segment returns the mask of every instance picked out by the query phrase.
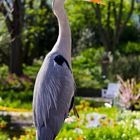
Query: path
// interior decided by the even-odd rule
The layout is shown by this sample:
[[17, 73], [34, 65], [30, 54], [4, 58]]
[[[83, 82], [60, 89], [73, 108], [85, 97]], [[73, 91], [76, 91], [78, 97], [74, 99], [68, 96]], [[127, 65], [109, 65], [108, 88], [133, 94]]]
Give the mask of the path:
[[18, 127], [22, 128], [29, 127], [33, 127], [32, 114], [32, 112], [14, 112], [4, 111], [0, 111], [0, 116], [9, 116], [10, 117], [10, 121], [9, 126], [12, 127], [10, 126], [14, 127]]

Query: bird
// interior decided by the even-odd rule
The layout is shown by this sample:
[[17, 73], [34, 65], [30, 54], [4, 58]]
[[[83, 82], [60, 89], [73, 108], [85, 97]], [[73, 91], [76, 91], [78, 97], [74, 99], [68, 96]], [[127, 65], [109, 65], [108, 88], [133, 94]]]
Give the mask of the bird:
[[64, 7], [65, 0], [52, 0], [52, 10], [57, 19], [58, 23], [59, 31], [57, 40], [51, 51], [46, 55], [39, 71], [36, 77], [33, 94], [33, 118], [34, 124], [36, 128], [36, 139], [39, 140], [54, 140], [55, 138], [58, 134], [63, 125], [65, 118], [67, 118], [70, 110], [73, 108], [74, 97], [75, 85], [74, 79], [72, 71], [71, 60], [71, 31], [68, 19], [67, 14]]

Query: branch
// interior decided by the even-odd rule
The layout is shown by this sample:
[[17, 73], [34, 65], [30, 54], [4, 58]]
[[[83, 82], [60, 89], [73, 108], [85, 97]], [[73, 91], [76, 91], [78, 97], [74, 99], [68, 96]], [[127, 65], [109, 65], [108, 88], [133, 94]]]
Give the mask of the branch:
[[5, 6], [4, 5], [3, 1], [1, 4], [1, 10], [0, 10], [4, 16], [5, 18], [6, 23], [9, 33], [12, 31], [12, 22], [9, 16], [8, 17], [8, 12]]
[[96, 13], [96, 17], [98, 22], [98, 26], [99, 32], [102, 42], [106, 48], [108, 46], [107, 39], [106, 40], [107, 35], [103, 27], [101, 17], [102, 19], [100, 7], [97, 3], [96, 5], [95, 10]]
[[120, 0], [119, 12], [118, 15], [116, 27], [116, 37], [118, 34], [119, 29], [120, 31], [120, 27], [122, 16], [123, 4], [123, 0]]
[[109, 0], [108, 4], [107, 13], [107, 17], [106, 26], [108, 31], [108, 35], [110, 31], [110, 14], [111, 6], [111, 2]]
[[[114, 46], [118, 43], [120, 36], [125, 27], [129, 20], [134, 10], [135, 2], [135, 0], [131, 0], [131, 6], [130, 10], [126, 19], [122, 25], [123, 26], [117, 25], [116, 32], [114, 35]], [[122, 13], [121, 11], [120, 14]], [[121, 1], [122, 1], [123, 0], [121, 0]], [[119, 19], [119, 18], [118, 17], [118, 19]], [[121, 18], [120, 17], [120, 19], [121, 19]], [[118, 22], [117, 23], [118, 25]], [[120, 23], [121, 23], [121, 22], [120, 21]]]
[[103, 28], [102, 25], [101, 17], [101, 13], [99, 5], [96, 5], [95, 12], [96, 10], [96, 16], [99, 24], [97, 24], [101, 27], [99, 28]]
[[[125, 1], [121, 0], [120, 0], [120, 4], [119, 8], [118, 17], [115, 9], [114, 12], [116, 13], [114, 13], [116, 17], [115, 22], [115, 27], [116, 27], [114, 31], [113, 42], [113, 47], [115, 47], [118, 42], [118, 41], [120, 37], [120, 33], [119, 35], [120, 31], [120, 28], [122, 16], [123, 6], [123, 2]], [[114, 2], [114, 9], [116, 5], [115, 4]]]
[[7, 0], [5, 0], [5, 2], [7, 5], [8, 9], [12, 10], [12, 8], [10, 4]]
[[113, 11], [115, 22], [115, 27], [117, 24], [117, 15], [116, 8], [116, 4], [113, 0], [112, 5], [113, 3]]

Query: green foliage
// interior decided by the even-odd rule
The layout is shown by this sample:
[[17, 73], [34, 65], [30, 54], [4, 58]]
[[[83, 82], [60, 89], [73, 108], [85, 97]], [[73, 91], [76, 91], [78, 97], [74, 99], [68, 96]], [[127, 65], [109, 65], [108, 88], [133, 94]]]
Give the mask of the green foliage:
[[4, 78], [5, 79], [7, 77], [8, 73], [8, 66], [6, 65], [2, 65], [0, 68], [0, 78]]
[[35, 78], [40, 67], [42, 62], [41, 58], [40, 60], [34, 60], [33, 66], [29, 66], [23, 65], [25, 75], [19, 77], [13, 74], [9, 74], [8, 71], [8, 66], [4, 65], [0, 67], [0, 105], [3, 106], [14, 107], [19, 108], [26, 108], [31, 109], [31, 105], [33, 93], [33, 87], [35, 79]]
[[29, 76], [25, 76], [17, 77], [17, 76], [13, 74], [9, 74], [8, 71], [8, 67], [6, 65], [2, 65], [4, 66], [0, 67], [0, 105], [5, 106], [13, 107], [20, 108], [18, 107], [25, 108], [31, 108], [32, 97], [33, 81]]
[[104, 86], [105, 86], [106, 82], [109, 82], [103, 80], [102, 75], [101, 62], [104, 51], [104, 49], [102, 48], [94, 49], [93, 47], [82, 52], [80, 55], [73, 58], [73, 71], [77, 86], [80, 87], [89, 87], [100, 88]]
[[119, 139], [128, 140], [134, 140], [132, 139], [137, 138], [140, 136], [135, 136], [139, 134], [139, 131], [137, 129], [130, 126], [127, 126], [119, 125], [115, 127], [107, 126], [109, 127], [102, 127], [102, 129], [96, 128], [91, 130], [87, 132], [87, 140], [93, 140], [91, 139], [98, 140], [121, 140]]
[[112, 63], [109, 65], [108, 74], [108, 78], [113, 81], [116, 80], [116, 76], [117, 74], [121, 76], [124, 80], [134, 78], [138, 81], [140, 81], [140, 68], [139, 66], [140, 62], [140, 58], [139, 54], [138, 56], [131, 55], [125, 56], [121, 54], [119, 52], [114, 55], [114, 59]]
[[0, 128], [5, 128], [6, 127], [8, 123], [6, 122], [9, 121], [9, 117], [7, 121], [7, 116], [6, 117], [4, 116], [0, 116]]
[[25, 75], [28, 75], [32, 80], [33, 78], [33, 82], [34, 81], [40, 68], [43, 61], [43, 59], [37, 59], [39, 60], [35, 59], [34, 58], [33, 64], [31, 66], [29, 65], [24, 64], [23, 67], [23, 71]]
[[[133, 113], [128, 111], [120, 113], [116, 108], [100, 108], [90, 109], [88, 106], [84, 107], [88, 109], [85, 109], [90, 111], [86, 112], [81, 108], [80, 116], [80, 120], [67, 124], [64, 125], [63, 128], [59, 134], [57, 138], [59, 140], [63, 139], [82, 140], [84, 139], [89, 140], [94, 140], [92, 139], [99, 140], [118, 140], [122, 139], [127, 140], [133, 140], [137, 138], [138, 139], [140, 135], [138, 128], [137, 130], [138, 124], [136, 127], [134, 121], [140, 119], [140, 114], [135, 112]], [[101, 114], [105, 114], [105, 117], [107, 114], [107, 118], [102, 120], [99, 121], [101, 121], [103, 126], [101, 126], [93, 128], [86, 128], [86, 123], [87, 125], [86, 118], [87, 118], [86, 115], [91, 112], [95, 112]], [[75, 129], [76, 129], [80, 130], [76, 132]], [[109, 123], [112, 122], [112, 125]], [[116, 121], [117, 118], [117, 123]], [[128, 117], [129, 115], [129, 119]]]
[[8, 91], [12, 90], [17, 91], [23, 91], [21, 90], [27, 91], [33, 88], [32, 85], [33, 87], [33, 83], [31, 79], [27, 76], [17, 77], [16, 75], [12, 74], [8, 74], [7, 77], [0, 77], [0, 90], [2, 91], [6, 91], [10, 90]]
[[28, 64], [32, 64], [32, 62], [34, 58], [38, 58], [43, 55], [47, 55], [46, 54], [53, 46], [57, 38], [57, 24], [56, 19], [53, 14], [52, 10], [48, 6], [46, 2], [46, 0], [38, 1], [30, 1], [30, 0], [25, 3], [25, 16], [26, 26], [24, 27], [23, 34], [24, 47], [23, 54], [24, 63]]
[[8, 134], [2, 131], [2, 130], [7, 128], [7, 126], [11, 119], [9, 115], [7, 116], [3, 115], [5, 116], [0, 116], [0, 140], [8, 140], [9, 136]]
[[[69, 127], [68, 125], [64, 127], [66, 128], [62, 130], [61, 131], [57, 138], [55, 139], [58, 140], [70, 139], [73, 140], [83, 140], [85, 138], [87, 140], [118, 140], [122, 139], [125, 140], [132, 140], [137, 139], [139, 140], [139, 131], [135, 128], [130, 126], [130, 127], [127, 125], [128, 126], [118, 125], [114, 127], [110, 126], [99, 128], [101, 127], [97, 128], [89, 129], [84, 129], [84, 134], [80, 134], [76, 133], [73, 131], [75, 127], [75, 126], [70, 125]], [[34, 132], [31, 133], [26, 136], [24, 136], [24, 138], [27, 138], [27, 136], [34, 136]], [[35, 137], [34, 137], [30, 140], [34, 140]], [[80, 127], [79, 129], [81, 129]]]
[[22, 93], [22, 91], [18, 92], [12, 90], [10, 91], [0, 91], [0, 106], [5, 106], [9, 107], [22, 108], [30, 109], [32, 108], [31, 101], [32, 103], [33, 92], [31, 90], [27, 91], [23, 91]]
[[85, 26], [90, 25], [93, 23], [94, 23], [94, 21], [95, 17], [93, 16], [94, 12], [94, 10], [92, 6], [92, 4], [90, 4], [84, 1], [83, 1], [67, 0], [66, 5], [65, 3], [66, 10], [67, 10], [70, 23], [71, 27], [72, 27], [72, 31], [77, 31], [77, 29], [81, 29]]
[[121, 48], [120, 49], [123, 54], [130, 55], [139, 55], [140, 53], [140, 43], [134, 42], [129, 42], [125, 45], [120, 45]]
[[8, 134], [1, 132], [0, 133], [0, 140], [8, 140], [9, 137]]
[[65, 5], [66, 11], [67, 11], [70, 24], [72, 33], [72, 42], [74, 51], [80, 52], [82, 50], [86, 48], [96, 46], [95, 43], [97, 43], [96, 39], [97, 39], [95, 32], [96, 28], [96, 20], [94, 14], [95, 16], [95, 11], [91, 4], [87, 2], [83, 1], [67, 0]]
[[[139, 42], [139, 39], [140, 31], [136, 24], [134, 24], [126, 26], [121, 36], [120, 41], [121, 42], [120, 45], [117, 47], [121, 49], [120, 47], [124, 47], [126, 46], [123, 46], [125, 45], [129, 42], [127, 41], [134, 43], [135, 42]], [[125, 44], [124, 45], [122, 46], [121, 44], [123, 43]], [[135, 15], [136, 17], [138, 16], [136, 15]]]

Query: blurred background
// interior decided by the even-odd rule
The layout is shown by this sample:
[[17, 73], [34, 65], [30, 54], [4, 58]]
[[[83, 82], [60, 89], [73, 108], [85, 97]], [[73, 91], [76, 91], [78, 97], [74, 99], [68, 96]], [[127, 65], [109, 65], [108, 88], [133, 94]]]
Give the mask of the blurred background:
[[[66, 121], [65, 125], [56, 139], [59, 140], [113, 140], [119, 140], [123, 138], [125, 140], [140, 140], [140, 128], [138, 124], [140, 124], [140, 38], [140, 0], [103, 0], [104, 4], [95, 4], [93, 0], [84, 1], [82, 0], [67, 0], [65, 4], [65, 8], [67, 12], [72, 32], [72, 58], [73, 72], [76, 84], [76, 98], [75, 103], [80, 115], [79, 120], [74, 116], [72, 111], [70, 117]], [[51, 50], [57, 39], [58, 33], [58, 26], [56, 17], [53, 14], [51, 9], [47, 4], [47, 0], [0, 0], [0, 140], [35, 140], [35, 130], [32, 123], [32, 115], [31, 111], [32, 107], [32, 99], [34, 82], [38, 71], [46, 54]], [[115, 87], [115, 96], [103, 97], [102, 89], [105, 89], [106, 95], [108, 92], [110, 83], [119, 83], [120, 88]]]

